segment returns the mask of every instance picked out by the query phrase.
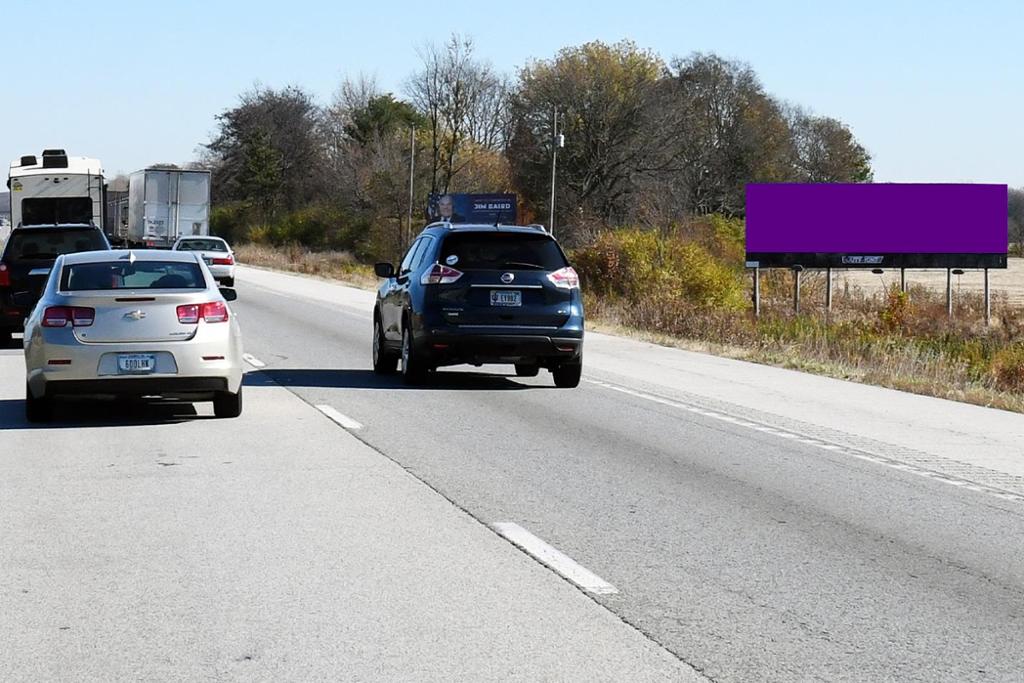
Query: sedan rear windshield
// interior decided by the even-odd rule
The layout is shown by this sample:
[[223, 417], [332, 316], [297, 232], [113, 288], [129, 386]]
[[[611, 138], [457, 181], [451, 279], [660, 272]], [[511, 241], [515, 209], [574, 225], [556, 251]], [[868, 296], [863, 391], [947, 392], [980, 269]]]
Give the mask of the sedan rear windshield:
[[85, 263], [65, 266], [61, 275], [61, 291], [146, 289], [205, 289], [207, 285], [198, 264], [185, 262], [141, 261], [117, 261], [113, 262]]
[[178, 250], [203, 251], [228, 252], [227, 244], [220, 240], [204, 239], [190, 239], [188, 240], [182, 240], [177, 247]]
[[439, 262], [463, 270], [535, 270], [554, 271], [567, 266], [564, 256], [555, 241], [546, 235], [503, 232], [457, 233], [448, 235], [441, 248]]
[[66, 228], [33, 228], [29, 229], [17, 229], [11, 234], [4, 253], [4, 261], [55, 259], [58, 255], [95, 250], [106, 250], [110, 248], [100, 230], [93, 228], [82, 229]]

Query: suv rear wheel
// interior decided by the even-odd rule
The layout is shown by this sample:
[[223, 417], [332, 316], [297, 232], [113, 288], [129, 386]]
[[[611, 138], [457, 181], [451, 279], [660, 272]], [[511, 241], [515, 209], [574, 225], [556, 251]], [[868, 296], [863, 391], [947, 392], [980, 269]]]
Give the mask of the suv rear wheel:
[[398, 358], [386, 348], [383, 330], [379, 317], [375, 315], [374, 320], [372, 348], [372, 353], [373, 369], [376, 374], [393, 374], [397, 368]]
[[402, 376], [406, 384], [417, 384], [423, 381], [427, 373], [427, 369], [422, 359], [416, 351], [413, 344], [413, 338], [411, 330], [406, 326], [403, 327], [402, 348]]
[[565, 364], [555, 367], [552, 371], [555, 386], [561, 388], [574, 388], [578, 386], [581, 380], [582, 368], [582, 362], [579, 363]]

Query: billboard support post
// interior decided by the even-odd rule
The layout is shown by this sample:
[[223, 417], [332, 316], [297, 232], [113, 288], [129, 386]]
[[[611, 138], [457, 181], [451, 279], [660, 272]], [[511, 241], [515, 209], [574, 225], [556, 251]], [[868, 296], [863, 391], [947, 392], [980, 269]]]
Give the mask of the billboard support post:
[[826, 310], [831, 313], [833, 301], [833, 279], [831, 266], [826, 269]]
[[990, 291], [989, 268], [984, 268], [984, 297], [985, 319], [985, 325], [990, 327], [991, 321], [991, 300]]
[[755, 318], [760, 318], [760, 268], [756, 266], [753, 270], [753, 294], [754, 314]]
[[952, 269], [947, 268], [946, 295], [947, 317], [952, 320], [953, 315], [952, 280]]
[[797, 315], [800, 313], [801, 276], [802, 268], [803, 267], [798, 265], [793, 267], [794, 279], [794, 311]]
[[900, 290], [904, 295], [907, 291], [906, 276], [906, 269], [901, 267], [900, 272]]

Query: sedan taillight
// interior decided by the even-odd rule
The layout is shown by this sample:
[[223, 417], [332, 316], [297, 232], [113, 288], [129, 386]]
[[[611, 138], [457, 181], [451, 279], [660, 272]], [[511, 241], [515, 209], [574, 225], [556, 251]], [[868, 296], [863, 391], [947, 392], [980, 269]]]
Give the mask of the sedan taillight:
[[229, 318], [228, 308], [224, 302], [217, 301], [200, 304], [195, 304], [181, 305], [177, 307], [177, 316], [180, 324], [197, 324], [201, 318], [208, 323], [213, 323], [226, 322]]
[[571, 267], [568, 266], [551, 273], [547, 277], [556, 287], [566, 289], [577, 289], [579, 286], [579, 278], [577, 272]]
[[59, 328], [64, 327], [70, 322], [73, 327], [87, 327], [93, 324], [95, 316], [95, 309], [86, 307], [52, 306], [45, 309], [42, 321], [43, 327]]
[[212, 265], [234, 265], [234, 261], [233, 257], [229, 255], [228, 257], [218, 257], [212, 259]]
[[440, 284], [450, 284], [455, 282], [462, 277], [463, 273], [458, 270], [442, 264], [434, 264], [430, 270], [424, 272], [421, 278], [421, 285]]

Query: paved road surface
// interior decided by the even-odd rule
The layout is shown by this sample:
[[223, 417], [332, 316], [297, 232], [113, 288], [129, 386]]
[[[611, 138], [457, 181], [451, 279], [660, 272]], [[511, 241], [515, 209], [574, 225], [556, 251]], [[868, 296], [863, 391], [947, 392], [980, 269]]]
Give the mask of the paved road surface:
[[[241, 268], [237, 306], [247, 350], [263, 368], [249, 373], [244, 418], [230, 422], [151, 407], [114, 424], [95, 405], [48, 430], [24, 429], [14, 351], [0, 358], [0, 561], [1, 666], [17, 666], [27, 679], [69, 670], [101, 679], [106, 667], [124, 677], [298, 678], [683, 679], [697, 671], [714, 680], [1010, 680], [1024, 677], [1019, 653], [1024, 645], [1024, 417], [597, 335], [587, 337], [585, 381], [578, 390], [555, 390], [548, 375], [518, 380], [503, 370], [442, 370], [428, 387], [412, 389], [368, 371], [370, 294], [311, 279]], [[583, 593], [493, 533], [498, 523], [515, 523], [614, 586], [617, 593]], [[330, 407], [361, 427], [344, 431], [315, 407]]]

